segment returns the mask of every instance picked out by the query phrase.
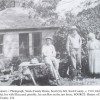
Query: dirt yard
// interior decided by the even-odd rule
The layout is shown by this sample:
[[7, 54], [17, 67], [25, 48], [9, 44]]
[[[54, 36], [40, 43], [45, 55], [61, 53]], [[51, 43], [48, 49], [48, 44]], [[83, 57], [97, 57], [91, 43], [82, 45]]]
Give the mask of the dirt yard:
[[[96, 78], [91, 79], [93, 78], [85, 78], [81, 80], [73, 80], [73, 81], [67, 78], [62, 78], [61, 81], [62, 85], [60, 86], [99, 86], [100, 84], [100, 78], [96, 79]], [[0, 86], [19, 86], [19, 82], [21, 81], [18, 81], [12, 82], [11, 78], [9, 81], [5, 82], [0, 82]], [[23, 86], [34, 86], [32, 83], [32, 81], [24, 81], [22, 85]], [[50, 85], [44, 82], [44, 84], [38, 84], [41, 86], [50, 86]], [[38, 82], [39, 82], [39, 81], [38, 80]]]

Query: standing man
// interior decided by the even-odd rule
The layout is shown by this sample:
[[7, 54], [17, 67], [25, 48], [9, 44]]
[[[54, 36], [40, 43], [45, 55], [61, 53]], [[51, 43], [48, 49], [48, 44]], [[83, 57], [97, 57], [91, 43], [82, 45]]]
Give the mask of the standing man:
[[53, 40], [52, 37], [46, 37], [46, 43], [42, 48], [42, 54], [44, 61], [48, 67], [49, 67], [53, 77], [54, 77], [56, 82], [58, 83], [56, 84], [60, 84], [60, 79], [59, 81], [60, 78], [58, 70], [59, 66], [59, 64], [56, 58], [56, 52], [55, 48], [52, 43]]
[[72, 64], [72, 69], [71, 67], [72, 76], [71, 74], [72, 78], [77, 78], [81, 77], [81, 67], [82, 69], [81, 64], [81, 49], [82, 41], [80, 35], [78, 34], [76, 26], [73, 26], [72, 28], [72, 32], [73, 33], [69, 34], [67, 41], [67, 45], [66, 46], [68, 53], [69, 56], [71, 60]]

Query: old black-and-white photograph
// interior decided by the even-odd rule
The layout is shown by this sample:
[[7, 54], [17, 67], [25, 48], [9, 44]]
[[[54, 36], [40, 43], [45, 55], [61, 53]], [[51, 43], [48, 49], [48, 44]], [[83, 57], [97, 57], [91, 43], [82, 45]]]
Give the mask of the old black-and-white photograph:
[[0, 86], [89, 86], [100, 85], [100, 0], [0, 0]]

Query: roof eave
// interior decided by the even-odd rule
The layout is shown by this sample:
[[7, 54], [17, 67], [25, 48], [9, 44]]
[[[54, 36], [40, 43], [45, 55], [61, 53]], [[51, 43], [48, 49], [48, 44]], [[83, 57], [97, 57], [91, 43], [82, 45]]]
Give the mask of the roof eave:
[[40, 28], [36, 27], [38, 28], [23, 28], [11, 29], [0, 29], [0, 32], [8, 32], [21, 31], [33, 31], [34, 29], [34, 31], [38, 30], [49, 29], [58, 29], [60, 27], [38, 27]]

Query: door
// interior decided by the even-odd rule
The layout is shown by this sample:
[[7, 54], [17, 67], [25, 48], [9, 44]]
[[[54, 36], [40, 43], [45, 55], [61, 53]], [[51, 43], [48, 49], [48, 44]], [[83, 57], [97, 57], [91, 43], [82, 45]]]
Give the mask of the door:
[[19, 34], [19, 55], [24, 57], [28, 57], [29, 55], [29, 34], [27, 33], [22, 33], [24, 34]]
[[35, 32], [37, 33], [33, 33], [32, 36], [32, 44], [33, 52], [34, 56], [38, 56], [41, 55], [41, 51], [42, 39], [42, 33], [40, 32]]

